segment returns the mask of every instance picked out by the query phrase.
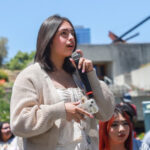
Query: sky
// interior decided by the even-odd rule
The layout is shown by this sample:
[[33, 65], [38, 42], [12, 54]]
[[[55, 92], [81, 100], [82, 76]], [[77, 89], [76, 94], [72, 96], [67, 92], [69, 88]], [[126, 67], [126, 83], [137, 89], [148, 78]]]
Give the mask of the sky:
[[[108, 36], [108, 32], [111, 31], [119, 36], [121, 35], [141, 21], [150, 15], [150, 0], [123, 0], [125, 1], [117, 0], [0, 0], [0, 37], [6, 37], [8, 40], [7, 48], [8, 46], [8, 52], [7, 61], [14, 57], [19, 50], [30, 53], [32, 51], [36, 49], [36, 43], [38, 31], [43, 21], [50, 16], [54, 14], [58, 14], [66, 17], [70, 19], [74, 26], [81, 25], [85, 27], [91, 29], [91, 44], [109, 44], [112, 42]], [[140, 26], [125, 37], [126, 38], [138, 32], [140, 33], [140, 35], [128, 41], [128, 43], [150, 43], [150, 19]]]

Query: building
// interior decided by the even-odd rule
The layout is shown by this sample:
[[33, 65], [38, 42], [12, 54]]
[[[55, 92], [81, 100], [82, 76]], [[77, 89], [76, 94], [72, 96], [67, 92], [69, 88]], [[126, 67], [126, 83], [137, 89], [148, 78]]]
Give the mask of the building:
[[91, 42], [91, 37], [90, 28], [85, 28], [82, 26], [75, 26], [75, 30], [77, 37], [77, 41], [79, 45], [82, 44], [90, 44]]
[[150, 63], [150, 43], [144, 44], [121, 44], [120, 42], [120, 44], [92, 45], [79, 45], [77, 48], [81, 49], [83, 52], [85, 57], [92, 60], [97, 70], [97, 75], [98, 73], [99, 78], [104, 78], [102, 77], [106, 76], [115, 81], [115, 78], [121, 75], [126, 74], [126, 75], [135, 70], [139, 68], [143, 65], [149, 63]]
[[110, 86], [115, 96], [116, 103], [119, 103], [124, 93], [129, 92], [131, 92], [132, 96], [132, 101], [137, 107], [138, 120], [139, 122], [138, 126], [143, 128], [143, 119], [144, 121], [143, 115], [142, 102], [145, 101], [150, 101], [150, 78], [149, 80], [150, 73], [149, 69], [150, 69], [149, 65], [150, 61], [150, 43], [144, 44], [124, 44], [120, 43], [120, 44], [98, 45], [79, 45], [78, 48], [82, 50], [84, 54], [84, 57], [92, 60], [97, 73], [99, 79], [105, 80], [105, 77], [108, 77], [112, 82], [114, 86]]

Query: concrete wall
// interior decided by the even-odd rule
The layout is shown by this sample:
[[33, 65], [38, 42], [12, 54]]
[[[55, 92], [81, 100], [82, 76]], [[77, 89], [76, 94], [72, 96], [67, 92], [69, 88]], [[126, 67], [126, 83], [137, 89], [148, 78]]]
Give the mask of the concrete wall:
[[79, 45], [78, 48], [83, 50], [84, 55], [85, 57], [90, 59], [95, 63], [105, 62], [106, 63], [111, 63], [112, 65], [112, 74], [111, 78], [113, 78], [116, 76], [130, 72], [135, 69], [139, 68], [142, 64], [146, 64], [146, 63], [150, 62], [150, 43], [146, 43], [148, 44], [119, 44], [101, 45]]
[[132, 71], [131, 74], [131, 82], [133, 86], [134, 84], [134, 86], [139, 88], [143, 90], [148, 90], [146, 91], [150, 90], [150, 64], [149, 64], [147, 65], [146, 65], [137, 70]]
[[[124, 82], [128, 84], [129, 80], [130, 82], [130, 78], [135, 82], [133, 83], [137, 82], [134, 80], [140, 80], [140, 78], [136, 76], [136, 73], [138, 72], [132, 72], [132, 71], [137, 69], [141, 67], [144, 64], [146, 64], [150, 62], [150, 43], [146, 43], [148, 44], [120, 44], [100, 45], [79, 45], [78, 48], [83, 50], [84, 56], [87, 58], [92, 60], [94, 64], [99, 63], [104, 63], [109, 64], [108, 69], [111, 73], [109, 73], [111, 78], [114, 79], [118, 76], [120, 76], [118, 81], [122, 83], [119, 84], [124, 84]], [[150, 101], [150, 96], [142, 95], [144, 96], [135, 96], [132, 98], [132, 102], [137, 106], [138, 120], [142, 120], [143, 122], [143, 116], [142, 101]], [[130, 77], [130, 73], [131, 71], [134, 77], [134, 79]], [[118, 98], [116, 98], [116, 101], [117, 103], [121, 100]], [[121, 75], [123, 75], [124, 73], [125, 77]], [[149, 77], [149, 75], [146, 76]]]

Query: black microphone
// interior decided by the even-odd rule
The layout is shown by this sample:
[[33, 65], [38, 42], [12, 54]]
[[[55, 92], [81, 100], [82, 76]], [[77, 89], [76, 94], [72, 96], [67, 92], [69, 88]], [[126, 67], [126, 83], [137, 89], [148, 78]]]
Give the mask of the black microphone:
[[86, 94], [89, 98], [93, 98], [94, 96], [93, 97], [93, 92], [89, 81], [86, 73], [84, 72], [83, 74], [82, 69], [83, 68], [79, 69], [78, 68], [79, 60], [81, 56], [79, 52], [78, 54], [76, 51], [72, 54], [72, 57], [75, 62], [78, 72], [82, 82], [83, 82], [84, 85], [86, 90]]

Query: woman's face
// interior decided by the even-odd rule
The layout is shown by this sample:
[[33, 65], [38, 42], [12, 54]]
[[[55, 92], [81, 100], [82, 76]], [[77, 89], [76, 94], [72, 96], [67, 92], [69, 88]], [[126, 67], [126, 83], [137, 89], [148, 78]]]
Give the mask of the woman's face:
[[10, 128], [10, 127], [9, 123], [3, 123], [1, 131], [2, 135], [3, 142], [4, 141], [10, 140], [9, 139], [12, 135]]
[[74, 34], [75, 34], [73, 29], [71, 25], [66, 21], [64, 21], [59, 28], [56, 34], [53, 39], [51, 46], [51, 57], [55, 56], [55, 57], [59, 58], [60, 57], [64, 58], [70, 56], [71, 56], [72, 53], [75, 47], [75, 39]]
[[113, 122], [110, 127], [109, 132], [109, 138], [111, 143], [115, 143], [117, 144], [124, 143], [127, 139], [129, 135], [130, 130], [129, 127], [128, 123], [124, 117], [120, 114], [120, 113], [116, 115]]

